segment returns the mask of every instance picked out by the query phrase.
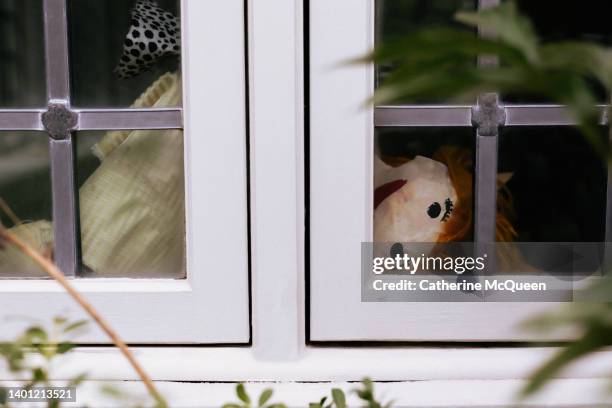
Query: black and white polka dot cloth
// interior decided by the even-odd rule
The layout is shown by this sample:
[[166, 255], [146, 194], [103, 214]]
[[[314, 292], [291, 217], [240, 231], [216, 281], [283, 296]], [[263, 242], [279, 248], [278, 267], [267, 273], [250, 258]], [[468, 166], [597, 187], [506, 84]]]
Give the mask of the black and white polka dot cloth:
[[131, 26], [125, 39], [123, 53], [115, 71], [120, 78], [130, 78], [150, 69], [159, 58], [168, 55], [180, 55], [180, 24], [178, 18], [171, 13], [160, 8], [154, 0], [138, 0], [132, 12]]

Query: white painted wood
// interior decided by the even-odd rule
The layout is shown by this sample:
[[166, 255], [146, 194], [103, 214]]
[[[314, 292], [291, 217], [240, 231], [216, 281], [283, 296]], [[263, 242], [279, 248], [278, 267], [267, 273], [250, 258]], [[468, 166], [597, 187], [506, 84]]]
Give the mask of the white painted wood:
[[303, 0], [251, 1], [249, 5], [250, 129], [251, 151], [251, 215], [253, 351], [260, 359], [292, 359], [297, 357], [305, 342], [304, 295], [304, 208], [303, 131], [304, 127], [303, 66]]
[[[491, 381], [483, 380], [472, 380], [470, 381], [440, 381], [381, 383], [375, 384], [377, 395], [385, 402], [394, 400], [394, 407], [410, 408], [458, 407], [507, 407], [516, 406], [516, 395], [525, 382], [518, 380]], [[531, 406], [546, 407], [580, 407], [609, 405], [612, 400], [606, 392], [606, 386], [610, 384], [605, 380], [561, 380], [555, 382], [542, 394], [524, 401]], [[310, 402], [315, 402], [323, 396], [330, 396], [330, 389], [336, 387], [343, 389], [348, 394], [347, 402], [350, 407], [360, 407], [364, 404], [354, 395], [355, 384], [340, 383], [290, 384], [257, 383], [259, 384], [248, 384], [247, 388], [252, 395], [257, 395], [266, 388], [275, 388], [275, 401], [283, 401], [293, 407], [305, 407]], [[198, 384], [194, 387], [165, 383], [160, 388], [168, 394], [171, 401], [176, 401], [178, 406], [201, 406], [206, 403], [212, 406], [219, 406], [219, 402], [236, 401], [236, 397], [228, 399], [227, 395], [232, 395], [234, 384]], [[204, 402], [201, 396], [208, 391], [209, 395]]]
[[373, 92], [373, 67], [364, 65], [342, 65], [345, 61], [364, 55], [373, 48], [374, 18], [374, 0], [310, 0], [310, 90], [311, 94], [310, 171], [311, 248], [310, 257], [310, 339], [317, 341], [342, 340], [409, 340], [424, 341], [435, 340], [458, 341], [480, 340], [485, 341], [535, 339], [539, 336], [516, 330], [517, 323], [554, 304], [486, 303], [361, 303], [360, 242], [372, 240], [372, 200], [373, 108], [364, 105]]
[[[358, 381], [365, 377], [369, 377], [377, 381], [484, 380], [525, 379], [540, 365], [559, 350], [555, 348], [397, 348], [306, 348], [300, 358], [294, 361], [262, 361], [248, 348], [233, 348], [135, 347], [134, 351], [137, 358], [152, 379], [162, 381], [277, 381], [281, 382], [302, 381]], [[54, 371], [54, 378], [60, 380], [69, 378], [76, 373], [87, 371], [90, 379], [103, 380], [138, 380], [137, 375], [119, 352], [110, 348], [93, 347], [78, 349], [70, 353]], [[612, 364], [612, 351], [601, 351], [588, 356], [560, 373], [557, 377], [566, 379], [609, 378]], [[0, 365], [0, 381], [13, 379], [14, 375]]]
[[[467, 380], [375, 383], [375, 395], [384, 402], [394, 400], [393, 407], [404, 408], [457, 408], [466, 407], [509, 408], [517, 406], [517, 393], [526, 381], [509, 379], [511, 380]], [[524, 401], [524, 406], [543, 408], [599, 408], [612, 405], [612, 399], [608, 393], [609, 381], [601, 379], [567, 379], [554, 381], [543, 392]], [[362, 407], [363, 403], [358, 400], [352, 391], [357, 386], [353, 383], [338, 382], [324, 383], [281, 383], [261, 382], [246, 384], [247, 393], [256, 401], [262, 391], [267, 388], [271, 388], [275, 391], [270, 402], [283, 402], [290, 407], [307, 407], [309, 402], [315, 402], [324, 396], [330, 397], [331, 388], [340, 388], [346, 392], [348, 407]], [[200, 383], [158, 382], [155, 384], [173, 408], [198, 408], [219, 407], [228, 402], [238, 402], [235, 392], [235, 383]], [[102, 386], [111, 386], [142, 402], [149, 402], [142, 384], [138, 382], [103, 382], [89, 381], [77, 390], [77, 404], [66, 404], [66, 406], [88, 406], [94, 408], [126, 407], [125, 402], [102, 396], [100, 390]]]
[[[517, 392], [532, 372], [547, 359], [557, 352], [557, 348], [458, 348], [306, 348], [299, 360], [286, 362], [260, 360], [247, 348], [194, 348], [142, 347], [133, 349], [137, 358], [168, 399], [172, 407], [217, 407], [225, 402], [234, 401], [234, 382], [247, 382], [250, 395], [258, 395], [264, 388], [273, 387], [278, 400], [297, 407], [325, 395], [333, 386], [349, 390], [356, 384], [347, 382], [362, 380], [366, 376], [376, 381], [377, 395], [383, 396], [385, 400], [394, 399], [396, 407], [514, 407]], [[136, 396], [145, 395], [144, 387], [123, 356], [115, 349], [104, 347], [78, 348], [64, 357], [62, 364], [55, 364], [52, 380], [61, 382], [83, 372], [88, 372], [90, 381], [78, 394], [79, 403], [97, 407], [123, 406], [100, 398], [98, 391], [101, 385], [110, 381]], [[612, 350], [594, 353], [560, 373], [548, 388], [528, 401], [528, 406], [549, 407], [598, 407], [611, 402], [609, 393], [604, 395], [604, 391], [609, 390], [609, 368], [612, 363]], [[0, 365], [0, 381], [4, 385], [15, 380], [14, 374], [7, 371], [5, 365]]]
[[[244, 343], [249, 341], [247, 245], [246, 152], [244, 42], [244, 6], [242, 0], [225, 0], [221, 2], [182, 0], [185, 143], [185, 156], [187, 216], [187, 281], [156, 280], [80, 280], [74, 283], [107, 318], [127, 342], [137, 343]], [[2, 280], [0, 284], [0, 317], [29, 316], [47, 323], [54, 315], [83, 316], [75, 304], [52, 282], [35, 280], [13, 281]], [[25, 322], [18, 317], [3, 322], [0, 339], [12, 338]], [[100, 343], [108, 340], [94, 329], [83, 341]]]

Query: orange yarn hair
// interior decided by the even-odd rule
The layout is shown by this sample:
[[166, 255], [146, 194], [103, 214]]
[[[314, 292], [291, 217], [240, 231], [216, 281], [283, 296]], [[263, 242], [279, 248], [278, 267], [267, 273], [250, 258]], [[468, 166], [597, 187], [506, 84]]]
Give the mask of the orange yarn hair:
[[[438, 243], [472, 241], [473, 237], [473, 176], [472, 172], [473, 162], [471, 152], [467, 149], [455, 146], [441, 146], [433, 155], [432, 159], [442, 163], [447, 167], [449, 176], [457, 195], [457, 201], [454, 207], [452, 216], [445, 224], [444, 229], [438, 238]], [[511, 194], [504, 182], [498, 180], [498, 190], [496, 224], [496, 242], [509, 242], [514, 240], [518, 235], [511, 222], [515, 217], [512, 198]], [[383, 157], [384, 162], [392, 166], [398, 166], [405, 163], [410, 159], [403, 157]]]
[[[467, 149], [454, 146], [443, 146], [434, 153], [433, 159], [447, 165], [449, 176], [457, 194], [457, 201], [453, 214], [446, 224], [443, 232], [437, 242], [471, 241], [473, 233], [473, 188], [472, 161], [471, 152]], [[503, 181], [498, 180], [497, 210], [496, 221], [496, 242], [509, 242], [514, 240], [518, 235], [510, 220], [515, 218], [512, 197], [510, 192]]]

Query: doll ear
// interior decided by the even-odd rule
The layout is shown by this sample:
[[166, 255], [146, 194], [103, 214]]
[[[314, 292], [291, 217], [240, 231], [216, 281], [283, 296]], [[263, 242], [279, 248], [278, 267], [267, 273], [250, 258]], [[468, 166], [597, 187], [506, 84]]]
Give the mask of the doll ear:
[[379, 156], [375, 155], [374, 158], [374, 188], [378, 187], [388, 181], [388, 175], [389, 171], [393, 169], [393, 168], [381, 160]]
[[137, 0], [131, 15], [131, 25], [124, 41], [123, 53], [115, 72], [120, 78], [124, 79], [132, 77], [149, 70], [161, 57], [168, 55], [180, 55], [180, 27], [178, 18], [171, 13], [160, 8], [154, 0]]
[[497, 188], [498, 190], [502, 188], [510, 181], [513, 176], [513, 172], [506, 172], [504, 173], [498, 173], [497, 178]]

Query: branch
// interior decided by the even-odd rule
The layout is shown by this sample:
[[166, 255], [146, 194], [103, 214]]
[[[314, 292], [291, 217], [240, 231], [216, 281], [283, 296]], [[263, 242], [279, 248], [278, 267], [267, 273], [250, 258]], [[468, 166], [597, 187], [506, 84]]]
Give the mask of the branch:
[[66, 291], [86, 312], [108, 336], [119, 349], [135, 370], [160, 408], [166, 408], [167, 404], [164, 398], [158, 391], [153, 382], [138, 362], [133, 354], [127, 346], [99, 313], [95, 309], [88, 300], [79, 293], [53, 262], [46, 258], [0, 225], [0, 245], [3, 240], [11, 244], [33, 260], [52, 278], [62, 286]]

